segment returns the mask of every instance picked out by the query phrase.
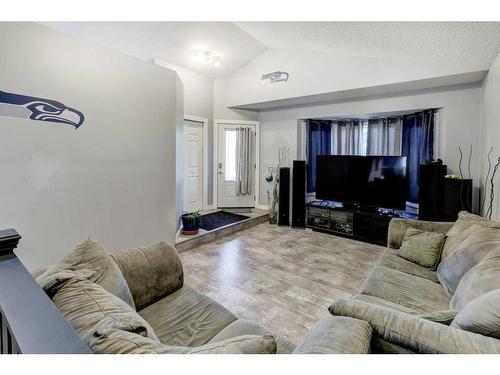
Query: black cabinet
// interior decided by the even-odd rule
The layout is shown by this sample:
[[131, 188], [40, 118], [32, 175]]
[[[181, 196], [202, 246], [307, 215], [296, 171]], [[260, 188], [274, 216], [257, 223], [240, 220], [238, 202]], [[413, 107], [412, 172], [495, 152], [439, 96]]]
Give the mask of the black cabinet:
[[472, 212], [473, 183], [472, 179], [444, 179], [444, 204], [442, 221], [456, 221], [458, 217], [458, 213], [461, 211], [465, 211]]
[[387, 242], [388, 228], [391, 217], [379, 214], [372, 213], [354, 212], [354, 231], [355, 239], [378, 244], [386, 246]]
[[333, 202], [316, 201], [306, 204], [306, 226], [314, 230], [324, 232], [375, 244], [386, 246], [387, 240], [389, 222], [396, 214], [390, 215], [377, 212], [368, 212], [346, 209]]
[[443, 165], [429, 164], [431, 165], [420, 165], [419, 198], [419, 219], [431, 221], [457, 221], [459, 211], [465, 211], [472, 212], [473, 188], [473, 183], [472, 179], [459, 179], [445, 178], [447, 167]]

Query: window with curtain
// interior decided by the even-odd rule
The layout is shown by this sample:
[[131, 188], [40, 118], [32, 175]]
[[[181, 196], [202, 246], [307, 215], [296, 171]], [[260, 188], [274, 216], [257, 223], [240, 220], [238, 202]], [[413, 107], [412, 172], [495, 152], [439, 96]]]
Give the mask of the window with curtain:
[[315, 192], [316, 188], [315, 186], [316, 182], [316, 157], [319, 155], [327, 155], [331, 154], [332, 136], [332, 121], [324, 121], [308, 120], [306, 125], [307, 129], [307, 192]]
[[401, 117], [390, 117], [371, 119], [357, 119], [337, 121], [315, 120], [306, 121], [307, 131], [307, 193], [315, 193], [316, 167], [316, 156], [321, 155], [370, 155], [407, 156], [407, 171], [409, 182], [408, 201], [418, 202], [418, 189], [419, 165], [433, 158], [434, 130], [434, 110], [429, 110]]
[[429, 160], [433, 159], [434, 155], [434, 110], [429, 110], [405, 116], [404, 115], [402, 120], [403, 124], [402, 145], [402, 156], [407, 156], [407, 174], [409, 182], [408, 200], [412, 202], [419, 202], [419, 166]]

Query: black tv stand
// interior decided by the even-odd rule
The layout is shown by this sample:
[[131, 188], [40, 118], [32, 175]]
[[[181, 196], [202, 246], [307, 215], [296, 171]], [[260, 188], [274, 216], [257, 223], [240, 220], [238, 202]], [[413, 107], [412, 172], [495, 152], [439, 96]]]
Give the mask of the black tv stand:
[[405, 213], [402, 211], [372, 207], [365, 207], [353, 204], [345, 205], [341, 203], [337, 202], [317, 200], [306, 204], [306, 227], [319, 231], [370, 243], [386, 246], [389, 222], [394, 217], [400, 217]]

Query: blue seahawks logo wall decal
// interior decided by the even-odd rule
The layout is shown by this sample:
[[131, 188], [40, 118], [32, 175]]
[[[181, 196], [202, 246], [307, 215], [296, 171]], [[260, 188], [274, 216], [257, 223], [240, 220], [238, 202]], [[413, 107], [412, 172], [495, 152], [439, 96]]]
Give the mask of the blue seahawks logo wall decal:
[[76, 109], [70, 108], [59, 102], [53, 100], [34, 97], [0, 91], [0, 116], [23, 118], [34, 120], [61, 123], [71, 125], [76, 129], [84, 123], [84, 115]]

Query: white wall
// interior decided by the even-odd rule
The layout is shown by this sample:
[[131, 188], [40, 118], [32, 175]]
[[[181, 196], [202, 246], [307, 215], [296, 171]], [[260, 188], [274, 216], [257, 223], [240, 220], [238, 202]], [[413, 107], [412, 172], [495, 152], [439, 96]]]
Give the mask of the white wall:
[[207, 142], [208, 154], [208, 171], [207, 175], [208, 197], [208, 206], [213, 204], [213, 123], [214, 113], [214, 80], [196, 73], [184, 68], [174, 65], [160, 59], [154, 59], [153, 62], [160, 66], [176, 71], [183, 85], [184, 97], [184, 116], [194, 116], [208, 119], [208, 138]]
[[[457, 74], [470, 73], [454, 66], [433, 64], [416, 61], [410, 61], [331, 55], [322, 53], [279, 49], [268, 49], [227, 78], [227, 106], [239, 106], [306, 96], [380, 86], [429, 79]], [[261, 86], [260, 81], [262, 75], [278, 70], [288, 72], [290, 76], [288, 82]]]
[[154, 63], [158, 65], [177, 72], [178, 76], [184, 87], [184, 114], [187, 115], [202, 117], [210, 119], [213, 118], [213, 106], [214, 84], [214, 80], [178, 66], [171, 64], [160, 59], [154, 59]]
[[480, 106], [481, 88], [479, 84], [469, 84], [410, 92], [398, 95], [390, 95], [370, 97], [353, 101], [340, 101], [333, 103], [264, 111], [260, 112], [261, 132], [260, 158], [261, 162], [260, 175], [261, 179], [260, 196], [260, 204], [266, 204], [266, 191], [268, 187], [264, 177], [268, 166], [275, 164], [277, 158], [276, 151], [278, 144], [286, 144], [290, 150], [290, 162], [297, 157], [297, 123], [299, 119], [305, 119], [314, 117], [347, 116], [397, 111], [416, 110], [428, 108], [440, 108], [439, 150], [436, 157], [441, 157], [448, 166], [450, 173], [458, 173], [458, 161], [459, 155], [457, 147], [459, 145], [468, 152], [468, 148], [472, 144], [474, 150], [472, 164], [472, 170], [475, 186], [479, 186], [480, 166]]
[[[255, 121], [259, 120], [259, 113], [256, 111], [244, 110], [229, 108], [229, 103], [233, 100], [228, 92], [228, 79], [226, 78], [214, 80], [214, 118], [219, 119], [244, 120]], [[245, 87], [240, 87], [239, 91], [245, 91]]]
[[[482, 186], [484, 186], [488, 167], [487, 154], [492, 146], [494, 148], [490, 158], [493, 165], [497, 162], [500, 155], [500, 62], [500, 56], [497, 56], [490, 69], [487, 76], [483, 82], [482, 105], [482, 120], [481, 151], [482, 163], [481, 172]], [[500, 170], [494, 182], [496, 195], [493, 206], [493, 212], [492, 219], [496, 220], [500, 220], [500, 195], [498, 187], [500, 186]], [[491, 173], [490, 175], [486, 192], [486, 197], [485, 212], [489, 204], [490, 192], [490, 183]]]
[[184, 194], [184, 171], [185, 173], [184, 163], [184, 88], [180, 78], [176, 74], [175, 88], [176, 86], [176, 95], [175, 99], [176, 103], [175, 110], [175, 117], [176, 121], [175, 136], [176, 151], [175, 156], [175, 169], [176, 189], [176, 193], [175, 197], [176, 201], [176, 229], [180, 228], [180, 218], [183, 210]]
[[[207, 190], [208, 200], [207, 205], [214, 205], [213, 188], [213, 164], [214, 160], [213, 149], [213, 144], [214, 118], [221, 119], [244, 120], [258, 120], [259, 115], [257, 111], [239, 110], [235, 110], [228, 108], [227, 103], [226, 79], [213, 79], [205, 77], [186, 69], [174, 65], [160, 59], [154, 59], [154, 63], [160, 66], [176, 71], [183, 86], [184, 90], [184, 116], [196, 116], [208, 119], [207, 140], [208, 157]], [[179, 159], [183, 156], [179, 154]]]
[[31, 23], [0, 23], [0, 88], [4, 91], [57, 100], [84, 113], [85, 121], [79, 130], [67, 125], [16, 118], [0, 117], [0, 159], [3, 177], [0, 186], [0, 228], [15, 227], [23, 237], [16, 253], [29, 269], [58, 261], [79, 242], [91, 236], [110, 249], [134, 247], [163, 240], [173, 245], [176, 231], [176, 126], [180, 89], [176, 83], [175, 72], [83, 42], [51, 29]]

